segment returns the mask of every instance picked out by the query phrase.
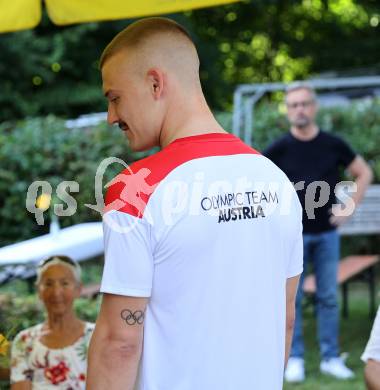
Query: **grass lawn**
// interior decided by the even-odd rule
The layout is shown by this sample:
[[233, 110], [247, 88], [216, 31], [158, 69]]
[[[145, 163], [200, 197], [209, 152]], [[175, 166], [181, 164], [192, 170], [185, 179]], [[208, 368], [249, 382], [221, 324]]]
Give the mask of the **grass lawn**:
[[357, 378], [346, 381], [340, 381], [322, 374], [319, 371], [319, 365], [320, 361], [318, 344], [316, 337], [316, 323], [314, 319], [312, 307], [306, 308], [304, 316], [304, 324], [306, 355], [305, 358], [306, 380], [301, 384], [285, 384], [284, 390], [365, 390], [363, 371], [364, 365], [360, 358], [368, 339], [373, 321], [369, 319], [368, 310], [368, 293], [364, 285], [354, 285], [350, 286], [349, 305], [349, 315], [348, 319], [341, 318], [340, 346], [342, 352], [347, 352], [349, 355], [346, 362], [349, 367], [354, 370]]

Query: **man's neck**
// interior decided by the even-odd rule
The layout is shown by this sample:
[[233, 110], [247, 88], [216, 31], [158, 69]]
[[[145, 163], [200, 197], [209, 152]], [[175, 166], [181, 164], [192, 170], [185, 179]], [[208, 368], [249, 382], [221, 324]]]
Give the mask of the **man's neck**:
[[290, 130], [292, 136], [299, 140], [304, 141], [308, 141], [313, 139], [318, 135], [319, 131], [319, 130], [318, 126], [314, 124], [310, 124], [309, 126], [301, 128], [300, 127], [292, 126]]
[[[160, 146], [163, 148], [175, 140], [175, 139], [204, 134], [211, 133], [227, 133], [216, 120], [203, 97], [204, 96], [199, 97], [190, 102], [190, 98], [185, 102], [180, 103], [175, 106], [173, 112], [169, 112], [167, 119], [163, 126], [160, 139]], [[178, 107], [182, 107], [179, 110]]]

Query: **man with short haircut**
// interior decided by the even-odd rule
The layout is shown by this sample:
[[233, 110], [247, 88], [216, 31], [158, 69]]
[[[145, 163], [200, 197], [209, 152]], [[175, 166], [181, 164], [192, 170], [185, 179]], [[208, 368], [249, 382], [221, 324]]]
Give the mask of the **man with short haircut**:
[[[337, 297], [337, 273], [340, 250], [337, 229], [348, 217], [333, 213], [335, 198], [334, 190], [339, 178], [339, 169], [344, 167], [355, 180], [357, 192], [353, 194], [352, 199], [355, 205], [359, 203], [373, 176], [370, 169], [361, 156], [354, 153], [347, 143], [336, 136], [320, 130], [315, 121], [318, 107], [314, 90], [306, 83], [298, 82], [289, 86], [286, 93], [287, 114], [291, 127], [288, 133], [268, 147], [264, 154], [280, 167], [296, 187], [303, 209], [304, 270], [312, 262], [316, 277], [316, 307], [318, 331], [321, 359], [320, 369], [322, 373], [329, 374], [339, 379], [349, 379], [355, 375], [339, 356], [338, 337], [339, 317]], [[302, 274], [296, 300], [296, 317], [294, 335], [290, 356], [284, 378], [289, 382], [301, 382], [305, 379], [304, 362], [304, 346], [302, 330], [302, 316], [303, 276]]]
[[104, 294], [99, 316], [89, 350], [88, 390], [132, 390], [135, 384], [140, 361], [139, 390], [228, 390], [245, 389], [278, 390], [282, 388], [283, 372], [291, 341], [295, 309], [295, 297], [299, 276], [302, 271], [302, 209], [295, 191], [288, 179], [272, 162], [223, 129], [214, 118], [204, 98], [199, 78], [199, 61], [196, 49], [187, 32], [177, 23], [165, 18], [149, 18], [135, 22], [116, 36], [103, 52], [101, 66], [104, 93], [108, 100], [108, 122], [119, 126], [125, 133], [132, 150], [140, 151], [159, 146], [161, 151], [130, 166], [109, 183], [105, 203], [104, 221], [105, 261], [101, 289]]

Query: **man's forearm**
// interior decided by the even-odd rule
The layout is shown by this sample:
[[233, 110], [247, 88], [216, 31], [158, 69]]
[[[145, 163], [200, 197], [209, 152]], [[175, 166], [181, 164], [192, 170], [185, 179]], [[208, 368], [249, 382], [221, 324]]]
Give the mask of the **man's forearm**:
[[355, 180], [356, 188], [357, 186], [357, 191], [353, 194], [352, 198], [354, 202], [355, 206], [357, 206], [360, 202], [364, 196], [365, 193], [368, 187], [372, 180], [372, 175], [371, 171], [367, 172], [366, 172], [360, 176]]
[[285, 340], [285, 362], [284, 366], [286, 367], [290, 352], [293, 335], [294, 326], [295, 322], [295, 302], [298, 286], [300, 275], [298, 275], [287, 279], [286, 286], [286, 320], [285, 325], [286, 329]]
[[130, 345], [115, 341], [94, 337], [90, 345], [88, 363], [87, 383], [86, 390], [133, 390], [135, 385], [141, 353], [141, 345]]
[[292, 342], [294, 326], [294, 322], [292, 321], [291, 325], [287, 323], [286, 329], [285, 348], [285, 367], [286, 367], [289, 357]]

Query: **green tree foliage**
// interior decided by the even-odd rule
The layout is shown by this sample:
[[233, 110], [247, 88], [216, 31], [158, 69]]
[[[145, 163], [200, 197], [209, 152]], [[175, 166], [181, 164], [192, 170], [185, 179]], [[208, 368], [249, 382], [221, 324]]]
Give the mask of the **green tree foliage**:
[[83, 113], [105, 111], [105, 102], [102, 95], [100, 75], [97, 61], [103, 48], [118, 31], [124, 27], [126, 23], [118, 22], [99, 24], [92, 23], [72, 26], [62, 28], [55, 26], [45, 17], [42, 24], [35, 29], [0, 36], [0, 51], [1, 55], [0, 70], [0, 81], [1, 85], [0, 104], [2, 108], [0, 115], [0, 120], [19, 119], [26, 117], [53, 114], [66, 117], [75, 117]]
[[[10, 339], [13, 339], [17, 333], [29, 327], [37, 324], [43, 322], [46, 317], [42, 302], [38, 298], [37, 294], [24, 294], [17, 291], [17, 294], [2, 294], [1, 299], [2, 310], [0, 312], [0, 333], [6, 334], [9, 330], [13, 330]], [[83, 298], [78, 298], [74, 303], [74, 308], [79, 318], [86, 321], [95, 322], [99, 311], [100, 299], [90, 300]]]
[[304, 79], [323, 72], [336, 72], [340, 74], [368, 73], [380, 71], [380, 46], [378, 37], [380, 26], [380, 3], [375, 1], [335, 0], [269, 0], [263, 1], [257, 0], [192, 12], [190, 16], [196, 34], [203, 63], [203, 80], [206, 86], [205, 90], [213, 107], [230, 108], [232, 93], [237, 84], [283, 81], [287, 82], [297, 79]]
[[[202, 62], [201, 73], [207, 98], [213, 108], [222, 109], [231, 108], [233, 90], [238, 83], [289, 81], [328, 71], [355, 73], [359, 68], [366, 73], [380, 71], [380, 44], [378, 39], [380, 26], [380, 3], [375, 0], [272, 0], [252, 0], [226, 6], [209, 8], [171, 16], [186, 26], [196, 41]], [[103, 111], [107, 108], [102, 94], [97, 62], [102, 50], [115, 34], [131, 22], [131, 20], [84, 24], [64, 27], [55, 26], [44, 16], [42, 24], [33, 30], [0, 35], [0, 91], [0, 121], [51, 114], [67, 117], [75, 117], [83, 113]]]
[[[65, 128], [65, 122], [52, 116], [41, 119], [33, 119], [20, 122], [14, 125], [4, 124], [0, 127], [0, 220], [0, 247], [11, 242], [24, 240], [47, 232], [49, 225], [49, 210], [45, 213], [45, 224], [40, 226], [36, 223], [35, 216], [26, 210], [26, 199], [28, 187], [36, 180], [46, 181], [51, 184], [54, 196], [58, 184], [63, 181], [75, 181], [79, 183], [79, 192], [71, 194], [76, 200], [78, 205], [77, 212], [71, 217], [60, 217], [60, 223], [63, 227], [85, 221], [100, 220], [100, 215], [83, 205], [88, 204], [95, 204], [95, 191], [94, 180], [96, 171], [101, 161], [106, 158], [112, 156], [120, 158], [129, 164], [132, 158], [126, 146], [126, 141], [121, 131], [115, 128], [111, 128], [103, 124], [91, 129], [69, 129]], [[107, 170], [102, 185], [104, 186], [115, 174], [124, 168], [118, 164], [113, 164]], [[66, 207], [65, 203], [58, 201]]]

